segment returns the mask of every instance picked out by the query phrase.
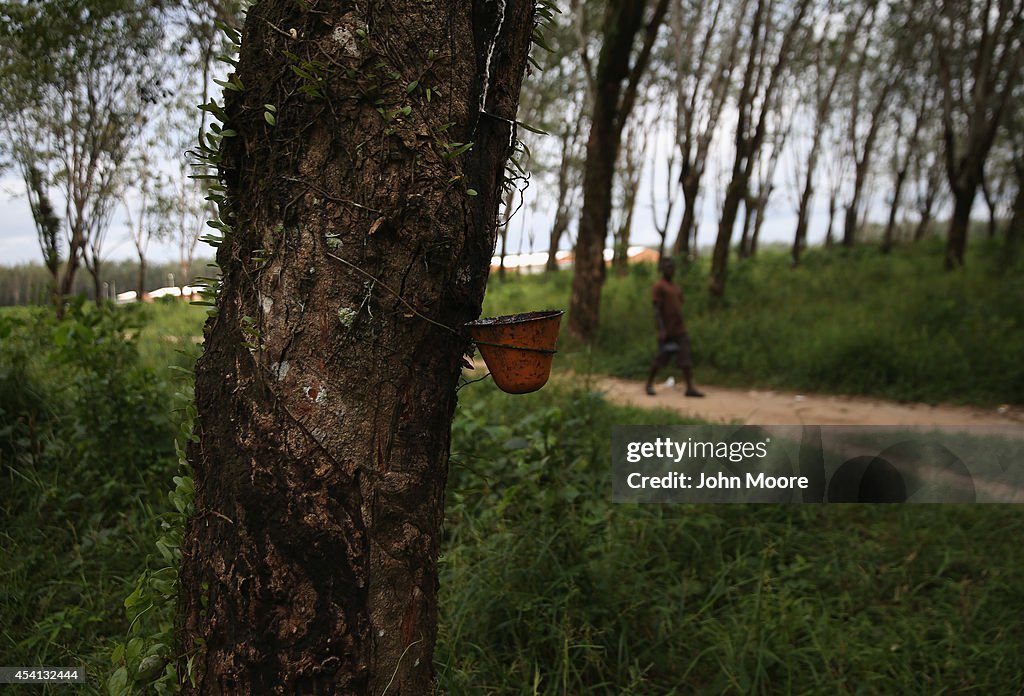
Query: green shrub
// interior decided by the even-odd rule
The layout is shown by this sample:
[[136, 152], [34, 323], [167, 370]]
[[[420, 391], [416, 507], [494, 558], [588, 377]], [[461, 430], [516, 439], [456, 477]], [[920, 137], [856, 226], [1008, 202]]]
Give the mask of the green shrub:
[[176, 386], [167, 370], [155, 370], [140, 361], [135, 339], [142, 317], [130, 309], [72, 303], [64, 320], [57, 323], [47, 311], [0, 313], [0, 476], [6, 489], [0, 519], [3, 577], [0, 587], [3, 624], [0, 634], [0, 665], [87, 665], [92, 686], [100, 684], [107, 670], [110, 641], [126, 631], [122, 601], [145, 562], [159, 528], [158, 514], [166, 507], [163, 485], [175, 468], [173, 441], [176, 413], [185, 402], [173, 396]]

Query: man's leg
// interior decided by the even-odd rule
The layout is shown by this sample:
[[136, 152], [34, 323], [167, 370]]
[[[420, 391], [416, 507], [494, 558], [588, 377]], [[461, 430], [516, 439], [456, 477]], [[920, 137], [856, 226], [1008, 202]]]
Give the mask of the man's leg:
[[656, 393], [653, 386], [653, 383], [659, 368], [656, 357], [652, 363], [648, 378], [646, 383], [645, 390], [647, 394], [652, 396]]
[[687, 387], [685, 394], [690, 397], [703, 397], [704, 393], [700, 391], [694, 386], [692, 374], [692, 367], [687, 366], [682, 368], [683, 373], [685, 378]]
[[688, 336], [689, 335], [685, 334], [679, 338], [679, 351], [677, 355], [677, 364], [682, 371], [686, 382], [686, 390], [685, 395], [689, 397], [703, 397], [704, 393], [698, 390], [695, 386], [693, 380], [692, 363], [690, 347]]
[[652, 361], [650, 370], [645, 388], [647, 394], [652, 396], [656, 394], [653, 384], [658, 371], [667, 364], [669, 355], [663, 351], [663, 343], [659, 343], [658, 349]]

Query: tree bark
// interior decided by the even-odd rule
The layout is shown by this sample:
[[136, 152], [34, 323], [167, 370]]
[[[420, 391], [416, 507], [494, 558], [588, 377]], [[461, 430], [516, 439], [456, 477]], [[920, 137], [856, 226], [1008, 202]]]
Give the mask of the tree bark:
[[756, 256], [758, 249], [761, 230], [764, 223], [766, 207], [773, 188], [770, 184], [765, 193], [757, 198], [753, 233], [750, 241], [749, 250], [749, 256], [752, 257]]
[[980, 188], [989, 213], [988, 228], [988, 235], [989, 239], [995, 239], [998, 227], [996, 197], [992, 194], [987, 177], [983, 174], [980, 183]]
[[137, 288], [137, 300], [141, 302], [145, 291], [146, 267], [145, 256], [141, 253], [139, 256], [139, 264], [137, 274], [137, 280], [136, 284]]
[[970, 215], [976, 193], [976, 186], [966, 186], [954, 189], [954, 208], [948, 230], [945, 257], [945, 268], [949, 270], [962, 267], [964, 263], [964, 258], [970, 221]]
[[[220, 171], [228, 196], [220, 218], [231, 227], [217, 254], [223, 274], [216, 315], [206, 323], [206, 350], [196, 367], [196, 426], [188, 451], [196, 486], [195, 513], [186, 531], [180, 572], [182, 628], [179, 669], [184, 694], [378, 694], [420, 696], [432, 693], [437, 607], [437, 561], [456, 382], [466, 341], [457, 330], [480, 312], [495, 236], [502, 181], [533, 24], [533, 3], [522, 0], [426, 3], [401, 0], [383, 6], [340, 3], [309, 12], [290, 0], [267, 0], [253, 5], [247, 16], [237, 71], [245, 91], [226, 93], [226, 126], [237, 134], [222, 141]], [[321, 80], [310, 80], [289, 69], [290, 55], [325, 66]], [[456, 143], [474, 143], [469, 151], [456, 154]], [[322, 97], [298, 91], [311, 84]], [[423, 90], [439, 88], [428, 103]]]
[[691, 256], [691, 242], [695, 226], [696, 208], [696, 202], [699, 191], [700, 180], [693, 176], [681, 182], [684, 202], [683, 213], [673, 249], [673, 255], [686, 259]]
[[917, 210], [920, 218], [913, 235], [913, 242], [919, 242], [925, 236], [931, 223], [934, 206], [940, 184], [941, 175], [937, 166], [925, 168], [924, 177], [924, 190], [919, 194], [916, 204]]
[[825, 238], [825, 247], [831, 247], [834, 243], [834, 236], [833, 232], [835, 219], [837, 208], [837, 195], [834, 191], [830, 194], [829, 203], [829, 211], [827, 228]]
[[103, 300], [101, 286], [102, 286], [101, 275], [101, 260], [97, 257], [87, 257], [86, 267], [92, 279], [93, 287], [93, 298], [94, 302], [97, 306], [101, 305]]
[[748, 258], [751, 254], [751, 248], [754, 216], [756, 212], [757, 198], [756, 194], [745, 197], [744, 204], [744, 212], [743, 223], [738, 252], [739, 258]]
[[562, 211], [557, 211], [550, 235], [548, 257], [546, 262], [545, 271], [550, 272], [557, 271], [558, 267], [557, 254], [559, 250], [560, 241], [567, 231], [569, 223], [569, 218], [568, 214], [563, 214]]
[[915, 115], [914, 127], [906, 144], [906, 150], [901, 160], [897, 149], [900, 142], [902, 129], [898, 122], [897, 134], [894, 143], [894, 150], [893, 159], [897, 169], [895, 178], [893, 195], [889, 217], [883, 239], [882, 250], [886, 253], [890, 251], [893, 244], [897, 217], [905, 184], [918, 147], [919, 137], [926, 118], [930, 100], [929, 96], [925, 94]]
[[1017, 171], [1017, 192], [1015, 196], [1011, 219], [1005, 231], [1007, 252], [1006, 256], [1008, 263], [1016, 262], [1022, 240], [1024, 240], [1024, 167]]
[[[633, 124], [627, 132], [626, 144], [622, 166], [619, 173], [622, 196], [621, 205], [619, 206], [621, 218], [613, 236], [614, 241], [612, 265], [618, 276], [624, 276], [628, 270], [628, 254], [636, 202], [647, 144], [646, 136], [639, 135], [643, 125]], [[641, 142], [637, 143], [637, 138], [642, 138]]]
[[732, 230], [740, 203], [746, 195], [746, 181], [740, 182], [735, 180], [728, 185], [723, 206], [722, 219], [713, 252], [709, 287], [712, 294], [719, 297], [724, 294]]
[[896, 174], [893, 193], [893, 199], [891, 203], [889, 216], [884, 234], [881, 248], [884, 253], [891, 251], [894, 241], [894, 235], [902, 191], [907, 175], [907, 167], [903, 166]]

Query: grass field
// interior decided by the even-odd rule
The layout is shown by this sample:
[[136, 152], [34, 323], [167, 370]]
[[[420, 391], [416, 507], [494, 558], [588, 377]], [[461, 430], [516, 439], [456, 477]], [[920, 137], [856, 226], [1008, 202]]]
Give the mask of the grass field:
[[[640, 506], [611, 504], [609, 433], [612, 425], [677, 422], [673, 414], [615, 408], [589, 391], [585, 367], [635, 375], [649, 359], [648, 268], [609, 280], [601, 341], [590, 352], [563, 341], [559, 363], [579, 371], [577, 383], [518, 397], [503, 395], [488, 380], [462, 388], [455, 422], [441, 576], [441, 624], [435, 664], [442, 687], [453, 694], [911, 693], [1017, 693], [1024, 688], [1024, 589], [1021, 510], [1010, 506]], [[157, 541], [175, 521], [167, 494], [178, 471], [173, 441], [189, 400], [189, 375], [204, 311], [198, 307], [160, 306], [101, 312], [84, 305], [62, 324], [50, 321], [45, 309], [0, 312], [0, 665], [87, 664], [91, 682], [82, 693], [104, 693], [106, 678], [120, 665], [133, 678], [146, 654], [164, 660], [172, 649], [162, 641], [173, 626], [173, 586], [162, 588], [172, 600], [131, 608], [132, 626], [124, 606], [142, 571], [167, 565]], [[723, 381], [849, 385], [862, 392], [981, 402], [1013, 400], [1020, 377], [1020, 277], [984, 272], [985, 257], [972, 257], [967, 274], [942, 275], [933, 250], [891, 259], [895, 271], [883, 271], [867, 252], [845, 268], [834, 258], [809, 253], [807, 267], [793, 272], [771, 254], [735, 274], [728, 304], [714, 308], [702, 295], [700, 266], [684, 277], [700, 373]], [[558, 274], [491, 285], [487, 314], [564, 305], [569, 277]], [[922, 363], [911, 381], [849, 359], [838, 375], [824, 368], [823, 347], [890, 335], [880, 358]], [[978, 385], [969, 400], [940, 357], [956, 355]], [[853, 292], [859, 298], [828, 312], [824, 299]], [[748, 349], [708, 352], [730, 336]]]

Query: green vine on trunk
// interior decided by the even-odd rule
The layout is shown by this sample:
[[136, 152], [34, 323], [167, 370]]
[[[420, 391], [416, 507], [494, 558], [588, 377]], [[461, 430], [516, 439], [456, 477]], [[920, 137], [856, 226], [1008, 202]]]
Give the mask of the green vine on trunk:
[[[137, 579], [133, 590], [123, 602], [129, 624], [123, 641], [117, 642], [111, 654], [113, 669], [105, 684], [109, 696], [134, 696], [138, 694], [157, 694], [161, 696], [180, 692], [181, 678], [191, 679], [194, 656], [176, 655], [174, 651], [177, 640], [176, 612], [178, 603], [181, 545], [186, 524], [193, 514], [195, 491], [186, 449], [188, 443], [199, 441], [194, 429], [197, 414], [190, 382], [177, 396], [184, 403], [181, 436], [174, 442], [180, 470], [167, 496], [173, 508], [160, 516], [161, 532], [155, 544], [157, 553], [146, 562], [148, 566]], [[236, 137], [237, 133], [227, 125], [227, 116], [222, 106], [212, 99], [196, 108], [207, 113], [214, 119], [206, 132], [200, 132], [196, 147], [187, 153], [196, 171], [191, 178], [207, 182], [207, 200], [216, 205], [217, 217], [206, 224], [216, 231], [200, 238], [214, 248], [219, 247], [233, 232], [225, 186], [218, 173], [223, 139]], [[194, 284], [201, 289], [204, 300], [191, 303], [210, 307], [209, 314], [215, 316], [221, 281], [219, 277], [196, 277]], [[217, 21], [218, 26], [231, 42], [237, 55], [241, 37], [238, 30]], [[241, 92], [244, 88], [237, 76], [231, 75], [226, 81], [214, 80], [226, 90]], [[234, 56], [222, 55], [217, 59], [233, 68], [238, 64]], [[183, 662], [187, 672], [179, 675], [177, 666]], [[248, 336], [248, 340], [258, 340], [258, 333]], [[177, 367], [191, 377], [192, 372]], [[275, 112], [271, 105], [267, 113]]]

